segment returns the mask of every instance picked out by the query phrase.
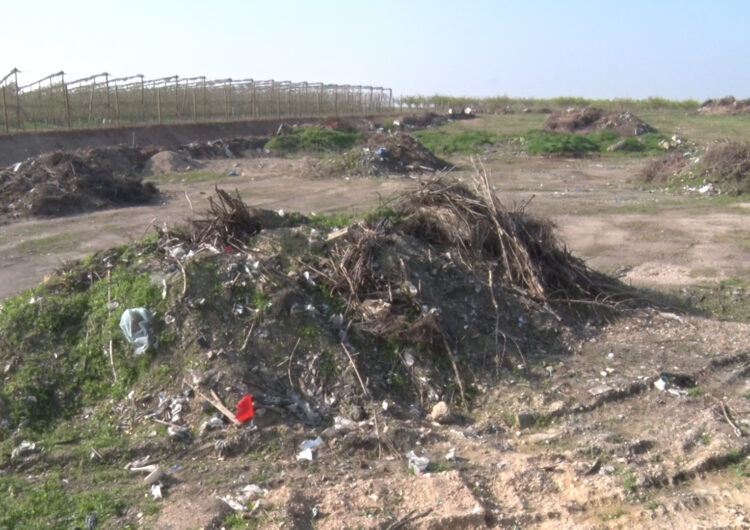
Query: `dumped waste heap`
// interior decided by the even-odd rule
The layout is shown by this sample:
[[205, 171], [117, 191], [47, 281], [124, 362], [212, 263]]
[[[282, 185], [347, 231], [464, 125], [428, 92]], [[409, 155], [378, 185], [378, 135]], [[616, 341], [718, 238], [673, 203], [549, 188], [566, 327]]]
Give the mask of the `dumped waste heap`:
[[147, 158], [147, 153], [140, 149], [124, 147], [108, 147], [79, 150], [72, 152], [55, 152], [28, 159], [0, 172], [0, 215], [14, 218], [32, 216], [59, 216], [123, 205], [145, 204], [153, 200], [157, 194], [157, 190], [151, 183], [144, 183], [138, 175]]
[[[391, 201], [356, 225], [336, 228], [304, 217], [250, 207], [237, 195], [218, 189], [207, 212], [181, 228], [158, 228], [154, 237], [68, 265], [36, 290], [7, 302], [0, 312], [0, 440], [0, 458], [11, 473], [45, 462], [58, 449], [49, 445], [25, 458], [11, 458], [14, 442], [61, 430], [83, 440], [108, 432], [118, 444], [94, 446], [90, 466], [102, 461], [144, 473], [154, 499], [170, 494], [167, 471], [150, 462], [208, 458], [230, 459], [276, 446], [274, 458], [311, 460], [318, 446], [325, 443], [343, 459], [376, 457], [383, 452], [403, 456], [414, 447], [417, 432], [405, 425], [423, 421], [460, 421], [460, 411], [470, 408], [478, 387], [540, 355], [569, 352], [566, 338], [582, 319], [611, 312], [632, 297], [628, 288], [589, 269], [556, 241], [551, 224], [528, 215], [522, 207], [508, 208], [496, 196], [480, 167], [473, 190], [451, 179], [434, 179]], [[321, 441], [308, 439], [296, 426], [319, 429]], [[123, 336], [120, 326], [142, 334], [131, 346]], [[237, 415], [256, 423], [242, 423], [233, 412], [242, 403]], [[420, 456], [409, 462], [420, 470]], [[125, 513], [119, 522], [134, 522]]]
[[545, 129], [552, 132], [561, 132], [577, 134], [587, 134], [599, 131], [611, 131], [622, 137], [634, 137], [643, 135], [655, 131], [652, 127], [636, 116], [629, 112], [608, 111], [594, 107], [570, 108], [554, 112], [548, 116], [545, 122]]
[[663, 183], [679, 186], [691, 191], [697, 190], [703, 193], [722, 193], [730, 195], [741, 195], [750, 193], [750, 144], [746, 142], [719, 142], [710, 146], [703, 152], [688, 151], [670, 153], [653, 161], [645, 167], [640, 176], [645, 183]]

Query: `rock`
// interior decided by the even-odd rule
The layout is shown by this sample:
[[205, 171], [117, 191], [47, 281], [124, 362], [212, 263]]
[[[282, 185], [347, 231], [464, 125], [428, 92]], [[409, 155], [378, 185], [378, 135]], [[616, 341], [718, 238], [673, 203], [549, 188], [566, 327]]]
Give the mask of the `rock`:
[[361, 406], [356, 405], [352, 405], [349, 412], [350, 419], [356, 422], [362, 421], [364, 419], [365, 415], [363, 410]]
[[549, 404], [548, 411], [550, 415], [556, 415], [563, 414], [567, 407], [565, 401], [559, 400]]
[[532, 427], [535, 425], [538, 418], [538, 414], [532, 411], [523, 411], [516, 414], [516, 423], [519, 428], [524, 429]]
[[434, 405], [431, 411], [428, 416], [429, 420], [443, 424], [450, 423], [452, 419], [452, 415], [448, 406], [444, 401], [440, 401]]

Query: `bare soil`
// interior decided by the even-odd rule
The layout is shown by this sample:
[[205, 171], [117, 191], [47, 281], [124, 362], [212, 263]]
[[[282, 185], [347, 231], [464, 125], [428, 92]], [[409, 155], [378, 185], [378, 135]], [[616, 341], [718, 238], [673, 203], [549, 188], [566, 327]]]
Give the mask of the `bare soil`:
[[[299, 425], [278, 427], [271, 416], [257, 418], [260, 431], [248, 433], [244, 443], [281, 448], [250, 462], [193, 454], [175, 478], [159, 514], [141, 519], [130, 513], [117, 523], [163, 528], [220, 527], [226, 508], [212, 499], [232, 494], [262, 475], [269, 494], [249, 519], [263, 528], [690, 528], [750, 528], [750, 459], [750, 324], [746, 317], [730, 321], [707, 315], [684, 315], [665, 310], [646, 309], [612, 321], [589, 321], [564, 338], [567, 352], [530, 351], [494, 385], [480, 386], [473, 411], [458, 411], [448, 425], [373, 412], [358, 436], [344, 440], [328, 437], [311, 462], [297, 461], [298, 443], [318, 436], [318, 429]], [[529, 201], [526, 210], [553, 219], [564, 244], [593, 268], [617, 274], [634, 285], [660, 290], [691, 287], [748, 277], [747, 204], [712, 202], [709, 198], [640, 189], [635, 179], [648, 161], [624, 158], [545, 159], [498, 151], [485, 160], [502, 201]], [[36, 284], [65, 261], [140, 238], [153, 225], [174, 225], [205, 209], [215, 186], [238, 191], [247, 203], [269, 209], [312, 213], [365, 211], [399, 191], [417, 186], [417, 181], [401, 178], [311, 180], [301, 177], [304, 160], [264, 158], [202, 160], [203, 170], [222, 176], [191, 180], [191, 173], [152, 178], [161, 190], [161, 204], [109, 210], [51, 220], [31, 219], [4, 226], [0, 239], [0, 300]], [[363, 441], [373, 429], [433, 461], [428, 474], [411, 475], [403, 454], [384, 445], [378, 457], [346, 444]], [[470, 181], [467, 161], [458, 159], [456, 176]], [[731, 295], [747, 301], [750, 290], [741, 283]]]

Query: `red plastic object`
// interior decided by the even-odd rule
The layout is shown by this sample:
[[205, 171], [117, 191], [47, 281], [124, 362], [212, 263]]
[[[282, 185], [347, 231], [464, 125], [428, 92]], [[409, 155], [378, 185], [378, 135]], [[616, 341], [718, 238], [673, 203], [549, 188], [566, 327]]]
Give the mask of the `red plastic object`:
[[254, 417], [254, 399], [252, 395], [246, 395], [238, 402], [237, 407], [237, 418], [240, 422], [244, 423], [250, 420]]

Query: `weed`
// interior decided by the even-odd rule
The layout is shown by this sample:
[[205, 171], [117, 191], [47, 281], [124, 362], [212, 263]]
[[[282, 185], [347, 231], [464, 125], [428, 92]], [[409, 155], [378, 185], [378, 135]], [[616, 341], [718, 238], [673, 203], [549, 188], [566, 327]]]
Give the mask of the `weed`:
[[649, 501], [645, 506], [646, 509], [652, 511], [657, 509], [660, 505], [659, 503], [654, 501]]
[[631, 493], [635, 491], [637, 487], [638, 483], [637, 477], [633, 469], [628, 468], [622, 472], [622, 485], [624, 489]]
[[697, 387], [692, 388], [688, 389], [687, 394], [690, 397], [697, 397], [701, 395], [701, 390]]
[[349, 214], [314, 214], [309, 218], [312, 225], [318, 228], [329, 230], [339, 229], [352, 225], [355, 219], [353, 215]]

